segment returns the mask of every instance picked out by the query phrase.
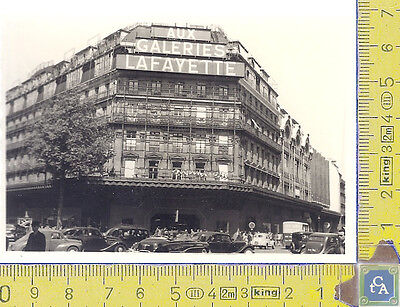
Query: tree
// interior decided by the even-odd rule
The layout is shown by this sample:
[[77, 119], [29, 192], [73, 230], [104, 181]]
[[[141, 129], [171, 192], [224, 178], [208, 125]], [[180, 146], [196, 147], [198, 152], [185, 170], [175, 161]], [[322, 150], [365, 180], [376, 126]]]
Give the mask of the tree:
[[96, 116], [96, 108], [93, 102], [86, 100], [80, 101], [79, 97], [77, 93], [59, 95], [42, 108], [42, 114], [38, 120], [33, 124], [27, 144], [28, 151], [35, 160], [45, 168], [45, 170], [52, 174], [53, 186], [58, 188], [58, 198], [57, 227], [61, 229], [62, 223], [62, 213], [64, 205], [64, 196], [67, 179], [72, 178], [79, 179], [82, 177], [101, 171], [105, 163], [112, 157], [113, 153], [111, 145], [113, 138], [112, 130], [104, 119]]

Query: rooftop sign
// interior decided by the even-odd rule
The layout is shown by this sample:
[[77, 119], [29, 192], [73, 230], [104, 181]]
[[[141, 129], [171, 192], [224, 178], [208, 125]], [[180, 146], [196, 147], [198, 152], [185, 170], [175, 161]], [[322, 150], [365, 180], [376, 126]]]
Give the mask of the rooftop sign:
[[194, 74], [223, 76], [244, 77], [244, 63], [239, 62], [210, 60], [191, 59], [176, 57], [167, 57], [145, 56], [126, 54], [118, 54], [116, 60], [116, 68], [121, 69], [162, 72], [183, 73]]
[[224, 58], [226, 57], [227, 49], [226, 45], [222, 44], [199, 43], [165, 40], [139, 39], [135, 41], [135, 52], [151, 53], [162, 54], [168, 54], [190, 56], [209, 57]]
[[211, 31], [204, 29], [192, 29], [186, 28], [170, 27], [166, 27], [152, 26], [152, 37], [165, 38], [174, 39], [191, 40], [206, 41], [211, 42]]

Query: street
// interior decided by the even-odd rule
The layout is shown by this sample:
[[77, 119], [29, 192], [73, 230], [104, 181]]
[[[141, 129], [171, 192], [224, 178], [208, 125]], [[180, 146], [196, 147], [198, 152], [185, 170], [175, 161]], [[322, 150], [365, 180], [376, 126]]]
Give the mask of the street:
[[255, 248], [255, 253], [265, 253], [282, 254], [291, 254], [290, 250], [285, 248], [281, 246], [276, 246], [275, 249], [269, 248], [265, 249]]

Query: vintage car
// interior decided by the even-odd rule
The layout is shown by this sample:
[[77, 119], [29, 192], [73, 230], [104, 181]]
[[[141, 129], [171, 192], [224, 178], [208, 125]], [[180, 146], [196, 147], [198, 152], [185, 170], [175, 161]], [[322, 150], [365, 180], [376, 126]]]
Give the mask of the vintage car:
[[305, 249], [305, 254], [339, 254], [343, 253], [343, 251], [340, 244], [339, 235], [335, 233], [318, 233], [318, 232], [310, 235], [306, 244]]
[[147, 252], [155, 252], [160, 244], [163, 244], [171, 242], [168, 238], [164, 237], [156, 236], [152, 236], [134, 244], [133, 245], [131, 249], [132, 251]]
[[133, 251], [148, 252], [154, 252], [177, 253], [209, 253], [209, 245], [204, 242], [199, 242], [191, 240], [170, 240], [164, 237], [150, 237], [139, 242], [133, 245]]
[[[82, 251], [82, 242], [78, 240], [70, 239], [64, 236], [62, 232], [58, 230], [43, 228], [38, 230], [45, 235], [46, 241], [46, 251], [67, 251], [71, 252], [76, 251]], [[23, 251], [27, 243], [30, 234], [30, 232], [13, 243], [10, 243], [8, 250], [11, 251]]]
[[25, 235], [26, 235], [27, 231], [27, 228], [19, 225], [17, 223], [16, 225], [12, 224], [6, 224], [6, 248], [8, 248], [9, 244], [16, 241]]
[[124, 245], [126, 250], [130, 248], [134, 243], [139, 242], [148, 237], [149, 237], [149, 231], [146, 229], [140, 227], [136, 227], [127, 225], [120, 225], [122, 226], [117, 226], [109, 229], [104, 235], [106, 240], [109, 245], [112, 245], [118, 242]]
[[285, 248], [289, 248], [291, 247], [292, 239], [292, 234], [295, 232], [308, 232], [310, 231], [310, 227], [307, 223], [296, 221], [286, 221], [282, 223], [283, 237], [282, 243]]
[[220, 232], [202, 231], [192, 236], [192, 239], [200, 242], [204, 242], [208, 243], [210, 252], [215, 253], [254, 253], [254, 246], [250, 245], [243, 241], [233, 241], [229, 234]]
[[312, 233], [313, 232], [294, 232], [292, 235], [292, 241], [291, 245], [290, 250], [292, 253], [304, 253], [305, 251], [305, 247], [309, 237]]
[[267, 249], [268, 247], [272, 247], [270, 248], [274, 249], [276, 244], [274, 239], [272, 239], [272, 235], [271, 235], [267, 233], [255, 233], [250, 243], [255, 247]]
[[73, 227], [75, 228], [70, 228], [63, 231], [63, 234], [68, 238], [82, 241], [82, 251], [93, 252], [101, 252], [105, 251], [116, 252], [123, 252], [127, 250], [127, 249], [123, 243], [119, 241], [109, 244], [106, 239], [100, 231], [99, 229], [92, 227]]
[[180, 253], [206, 253], [210, 252], [209, 246], [207, 243], [203, 242], [198, 242], [189, 240], [185, 241], [174, 240], [174, 241], [162, 243], [158, 245], [158, 247], [155, 252], [159, 252]]

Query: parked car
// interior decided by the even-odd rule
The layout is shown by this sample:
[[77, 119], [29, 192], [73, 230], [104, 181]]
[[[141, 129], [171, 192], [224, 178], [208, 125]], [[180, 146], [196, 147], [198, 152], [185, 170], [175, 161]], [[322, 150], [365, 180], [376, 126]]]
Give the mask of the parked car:
[[131, 249], [133, 250], [131, 251], [148, 252], [155, 252], [160, 244], [171, 242], [172, 241], [165, 237], [153, 236], [152, 236], [134, 244]]
[[[78, 240], [70, 239], [64, 236], [64, 235], [61, 231], [57, 230], [43, 228], [38, 230], [43, 233], [46, 239], [46, 251], [82, 251], [82, 242]], [[11, 251], [23, 251], [27, 243], [29, 236], [31, 232], [30, 232], [24, 236], [13, 243], [10, 243], [8, 250]]]
[[150, 237], [133, 245], [133, 251], [146, 252], [158, 252], [181, 253], [209, 253], [209, 247], [208, 243], [204, 242], [199, 242], [191, 240], [170, 240], [164, 237]]
[[134, 243], [139, 242], [148, 237], [149, 237], [149, 232], [147, 229], [131, 226], [125, 225], [121, 225], [123, 226], [119, 226], [111, 228], [104, 234], [106, 240], [109, 245], [112, 245], [118, 242], [124, 245], [126, 250], [131, 247]]
[[273, 249], [275, 248], [275, 244], [276, 246], [275, 240], [272, 239], [272, 235], [267, 233], [255, 233], [252, 240], [251, 241], [251, 245], [253, 245], [255, 247], [267, 249], [269, 247], [271, 247]]
[[106, 239], [100, 231], [99, 229], [92, 227], [75, 227], [68, 229], [64, 230], [64, 235], [69, 238], [79, 240], [82, 242], [82, 250], [90, 252], [106, 251], [123, 252], [127, 250], [127, 249], [123, 243], [119, 241], [109, 244]]
[[290, 249], [292, 253], [304, 253], [305, 251], [305, 247], [309, 237], [312, 233], [313, 232], [294, 232], [292, 235], [292, 241]]
[[312, 233], [309, 237], [305, 247], [305, 254], [341, 254], [342, 250], [340, 244], [339, 235], [335, 233]]
[[6, 224], [6, 249], [8, 248], [9, 244], [16, 241], [25, 235], [26, 235], [27, 231], [27, 228], [24, 227], [17, 224], [16, 225], [12, 224]]
[[205, 242], [198, 242], [189, 240], [185, 241], [177, 240], [175, 240], [170, 242], [166, 242], [158, 244], [158, 247], [155, 252], [186, 253], [206, 253], [210, 252], [209, 244]]
[[217, 232], [206, 231], [202, 231], [195, 234], [192, 238], [197, 241], [204, 242], [208, 243], [210, 252], [215, 253], [254, 253], [254, 246], [250, 245], [243, 241], [233, 241], [229, 234], [225, 233]]

